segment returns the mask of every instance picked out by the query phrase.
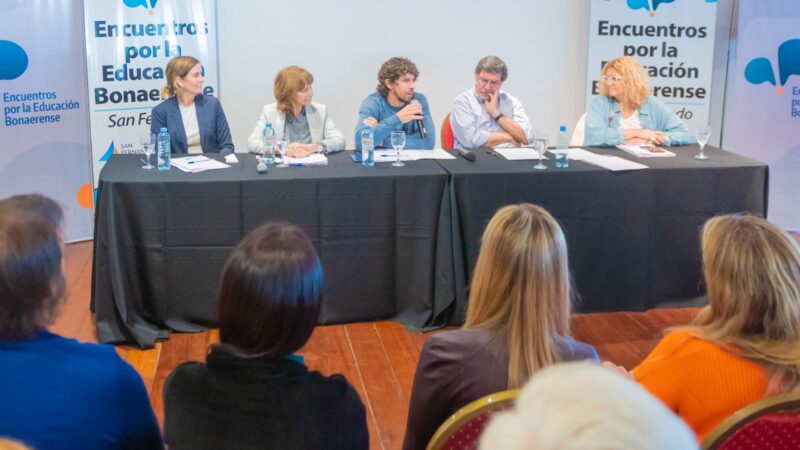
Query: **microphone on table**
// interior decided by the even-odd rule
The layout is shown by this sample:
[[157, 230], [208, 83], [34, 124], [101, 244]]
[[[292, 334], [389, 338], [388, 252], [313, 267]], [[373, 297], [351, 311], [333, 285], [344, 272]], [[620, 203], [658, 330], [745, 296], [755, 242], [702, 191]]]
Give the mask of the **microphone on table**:
[[[413, 122], [419, 134], [420, 138], [425, 139], [426, 139], [427, 135], [427, 132], [424, 126], [424, 124], [422, 119], [415, 119]], [[416, 99], [412, 99], [410, 103], [413, 104], [420, 104], [420, 102]]]
[[474, 162], [476, 158], [474, 154], [470, 151], [465, 149], [456, 149], [460, 156], [467, 160], [471, 162]]

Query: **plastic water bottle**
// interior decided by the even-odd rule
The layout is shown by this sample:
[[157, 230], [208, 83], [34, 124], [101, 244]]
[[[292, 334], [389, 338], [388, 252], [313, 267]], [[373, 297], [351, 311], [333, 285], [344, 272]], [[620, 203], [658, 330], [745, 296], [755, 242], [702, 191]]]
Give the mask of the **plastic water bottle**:
[[263, 150], [266, 164], [271, 165], [275, 164], [275, 133], [271, 123], [266, 121], [263, 131]]
[[374, 139], [373, 135], [372, 126], [366, 125], [361, 132], [361, 144], [362, 150], [361, 159], [363, 167], [374, 167]]
[[166, 127], [161, 127], [157, 139], [157, 166], [159, 171], [169, 171], [171, 168], [171, 146], [169, 133]]
[[565, 125], [561, 125], [557, 136], [555, 154], [556, 152], [555, 163], [555, 168], [569, 168], [568, 148], [569, 140], [567, 134], [567, 130]]

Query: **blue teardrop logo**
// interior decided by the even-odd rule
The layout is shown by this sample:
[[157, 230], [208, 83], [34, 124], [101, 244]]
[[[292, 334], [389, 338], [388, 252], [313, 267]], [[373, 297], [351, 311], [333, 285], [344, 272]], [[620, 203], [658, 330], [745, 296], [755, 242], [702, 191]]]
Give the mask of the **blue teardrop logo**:
[[0, 80], [12, 80], [18, 78], [24, 73], [28, 66], [29, 61], [28, 56], [22, 47], [12, 41], [0, 40]]

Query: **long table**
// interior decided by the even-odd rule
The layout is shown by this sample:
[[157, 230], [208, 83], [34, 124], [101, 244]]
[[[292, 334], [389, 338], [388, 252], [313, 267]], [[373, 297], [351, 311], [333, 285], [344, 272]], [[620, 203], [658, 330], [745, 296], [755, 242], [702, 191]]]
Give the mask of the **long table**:
[[384, 164], [368, 170], [353, 162], [347, 152], [331, 156], [327, 167], [270, 168], [267, 174], [257, 174], [255, 157], [247, 154], [238, 155], [240, 162], [229, 169], [197, 173], [144, 171], [138, 155], [114, 155], [100, 174], [95, 227], [92, 303], [96, 316], [98, 341], [105, 342], [129, 342], [146, 348], [167, 337], [169, 331], [198, 331], [214, 326], [216, 302], [222, 269], [231, 251], [245, 234], [267, 220], [285, 220], [301, 226], [309, 235], [322, 261], [325, 278], [320, 322], [335, 323], [391, 318], [416, 328], [429, 327], [454, 299], [448, 174], [434, 161], [418, 161], [400, 170]]
[[462, 252], [456, 257], [457, 316], [462, 315], [466, 304], [466, 288], [478, 255], [481, 234], [497, 209], [503, 205], [525, 202], [538, 204], [552, 213], [565, 231], [573, 280], [578, 296], [577, 308], [583, 312], [631, 310], [642, 311], [660, 305], [683, 302], [704, 295], [699, 246], [699, 234], [702, 224], [713, 215], [734, 212], [746, 212], [766, 217], [767, 207], [768, 166], [723, 150], [707, 147], [711, 160], [699, 161], [691, 157], [699, 152], [697, 145], [671, 148], [677, 157], [638, 159], [614, 148], [589, 148], [594, 153], [618, 156], [650, 166], [644, 170], [614, 172], [580, 161], [571, 161], [569, 169], [557, 169], [552, 166], [553, 155], [549, 155], [548, 170], [533, 170], [534, 161], [509, 161], [489, 150], [475, 150], [476, 161], [471, 163], [462, 159], [439, 162], [451, 174], [450, 187], [452, 196], [455, 250]]
[[[254, 156], [239, 154], [240, 163], [229, 169], [196, 173], [144, 171], [136, 155], [114, 155], [101, 172], [96, 210], [92, 304], [96, 317], [98, 339], [102, 342], [127, 342], [148, 348], [171, 331], [199, 331], [215, 325], [216, 299], [222, 268], [232, 248], [248, 232], [266, 220], [286, 220], [304, 227], [319, 253], [326, 274], [321, 324], [392, 318], [417, 330], [462, 322], [468, 287], [485, 225], [500, 205], [532, 201], [550, 210], [565, 229], [580, 311], [641, 310], [670, 301], [681, 302], [704, 294], [699, 255], [699, 228], [707, 218], [722, 213], [743, 211], [766, 216], [768, 166], [724, 151], [710, 148], [711, 161], [692, 160], [697, 146], [675, 148], [676, 158], [639, 160], [652, 168], [638, 171], [612, 172], [573, 160], [569, 169], [533, 170], [531, 161], [509, 161], [480, 149], [473, 164], [462, 159], [412, 162], [400, 169], [382, 163], [369, 170], [351, 162], [348, 152], [331, 156], [328, 167], [271, 168], [267, 175], [257, 174]], [[616, 149], [590, 149], [597, 153], [622, 154]]]

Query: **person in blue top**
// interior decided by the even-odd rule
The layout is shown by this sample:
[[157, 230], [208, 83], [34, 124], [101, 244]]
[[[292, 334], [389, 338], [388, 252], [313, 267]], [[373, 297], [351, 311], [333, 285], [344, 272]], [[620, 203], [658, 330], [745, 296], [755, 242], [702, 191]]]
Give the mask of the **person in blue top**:
[[161, 97], [166, 99], [152, 110], [151, 133], [157, 134], [163, 126], [170, 132], [171, 153], [220, 153], [224, 155], [234, 153], [234, 146], [226, 117], [219, 100], [205, 93], [203, 69], [199, 61], [192, 56], [178, 56], [170, 60], [165, 70], [166, 83], [161, 92]]
[[628, 56], [622, 56], [607, 62], [602, 69], [599, 86], [599, 95], [592, 98], [589, 104], [587, 112], [578, 123], [571, 144], [591, 146], [613, 146], [621, 144], [644, 145], [648, 144], [667, 145], [684, 145], [693, 143], [697, 140], [690, 135], [687, 127], [678, 117], [673, 110], [657, 99], [650, 96], [649, 79], [644, 67], [635, 59]]
[[[367, 125], [374, 127], [374, 136], [375, 148], [391, 148], [391, 132], [395, 130], [404, 130], [407, 137], [405, 149], [432, 149], [435, 144], [435, 127], [431, 117], [430, 110], [426, 97], [420, 93], [415, 92], [415, 85], [419, 72], [415, 64], [407, 58], [394, 57], [383, 63], [378, 73], [378, 82], [375, 92], [366, 97], [360, 107], [358, 121], [355, 128], [355, 141], [357, 150], [361, 151], [360, 132]], [[421, 121], [424, 130], [420, 130], [419, 121]]]
[[133, 368], [119, 357], [112, 346], [82, 343], [48, 332], [47, 328], [56, 318], [65, 289], [65, 278], [62, 270], [63, 244], [61, 228], [63, 214], [57, 203], [41, 195], [29, 194], [0, 201], [0, 436], [12, 438], [39, 450], [163, 449], [161, 434], [142, 380]]

